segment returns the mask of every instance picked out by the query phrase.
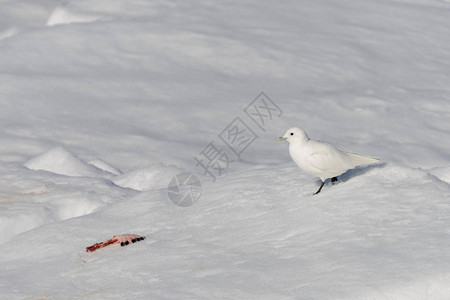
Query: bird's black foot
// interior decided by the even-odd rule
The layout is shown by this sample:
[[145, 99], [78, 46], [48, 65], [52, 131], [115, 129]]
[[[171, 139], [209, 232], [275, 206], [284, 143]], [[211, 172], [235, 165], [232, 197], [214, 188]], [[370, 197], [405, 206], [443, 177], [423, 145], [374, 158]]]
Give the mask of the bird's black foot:
[[334, 185], [337, 181], [338, 183], [338, 178], [337, 177], [333, 177], [331, 180], [331, 183]]
[[324, 185], [325, 181], [322, 181], [322, 183], [320, 187], [317, 191], [318, 192], [316, 192], [312, 195], [315, 195], [319, 193], [320, 193], [321, 190]]

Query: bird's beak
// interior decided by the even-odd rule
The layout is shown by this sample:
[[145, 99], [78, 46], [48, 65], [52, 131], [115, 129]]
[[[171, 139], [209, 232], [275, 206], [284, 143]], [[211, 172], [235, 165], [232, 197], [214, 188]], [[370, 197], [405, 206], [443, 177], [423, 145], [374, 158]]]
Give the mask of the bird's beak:
[[280, 137], [275, 140], [277, 141], [282, 141], [288, 139], [285, 137]]

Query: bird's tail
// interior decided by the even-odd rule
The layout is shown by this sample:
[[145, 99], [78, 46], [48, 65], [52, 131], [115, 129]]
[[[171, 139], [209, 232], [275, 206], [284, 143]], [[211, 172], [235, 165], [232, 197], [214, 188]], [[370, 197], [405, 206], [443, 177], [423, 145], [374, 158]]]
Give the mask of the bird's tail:
[[346, 154], [348, 154], [353, 162], [355, 166], [373, 164], [380, 163], [381, 161], [379, 158], [370, 156], [367, 156], [351, 152], [346, 151], [344, 150]]

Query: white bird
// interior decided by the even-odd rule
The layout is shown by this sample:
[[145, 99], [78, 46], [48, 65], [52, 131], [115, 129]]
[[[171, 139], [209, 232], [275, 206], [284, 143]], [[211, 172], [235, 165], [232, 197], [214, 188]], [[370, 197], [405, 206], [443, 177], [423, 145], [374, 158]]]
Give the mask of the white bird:
[[310, 140], [308, 136], [304, 130], [299, 128], [290, 128], [283, 136], [276, 139], [276, 141], [286, 140], [290, 143], [289, 150], [290, 155], [298, 167], [308, 173], [319, 177], [322, 182], [320, 187], [314, 195], [319, 193], [324, 185], [326, 179], [331, 178], [332, 185], [336, 182], [338, 176], [349, 170], [361, 165], [372, 164], [381, 161], [377, 158], [354, 153], [338, 148], [328, 143], [314, 140]]

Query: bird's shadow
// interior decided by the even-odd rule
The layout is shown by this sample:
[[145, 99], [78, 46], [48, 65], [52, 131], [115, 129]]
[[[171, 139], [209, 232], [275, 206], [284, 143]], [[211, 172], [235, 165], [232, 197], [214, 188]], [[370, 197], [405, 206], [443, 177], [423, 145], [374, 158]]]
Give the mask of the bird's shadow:
[[[382, 163], [360, 167], [357, 167], [353, 169], [351, 169], [342, 174], [338, 176], [337, 175], [338, 181], [339, 182], [345, 182], [353, 178], [354, 177], [362, 175], [373, 169], [377, 169], [385, 167], [386, 163]], [[326, 183], [330, 182], [331, 178], [326, 180]], [[321, 182], [322, 181], [318, 180], [318, 184], [320, 187]]]

